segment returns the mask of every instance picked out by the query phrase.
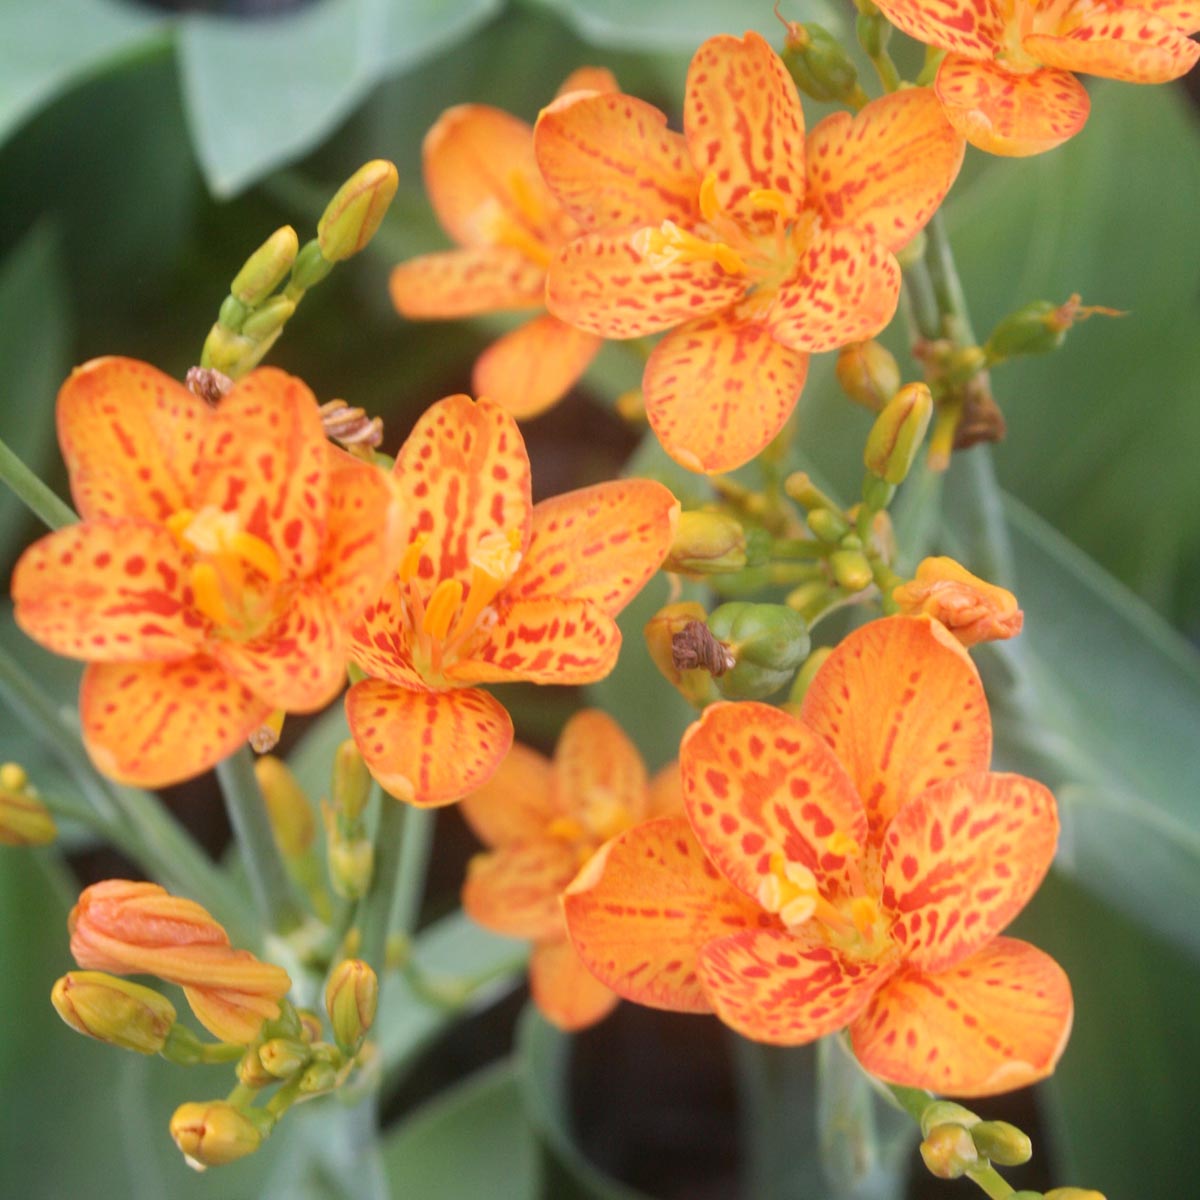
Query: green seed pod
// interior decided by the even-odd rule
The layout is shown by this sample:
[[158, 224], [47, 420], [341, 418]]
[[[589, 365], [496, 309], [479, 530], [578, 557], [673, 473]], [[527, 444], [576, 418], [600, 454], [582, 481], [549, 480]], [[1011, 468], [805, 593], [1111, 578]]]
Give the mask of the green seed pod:
[[709, 615], [708, 627], [713, 636], [726, 645], [735, 660], [735, 667], [715, 679], [719, 690], [727, 699], [762, 699], [771, 695], [787, 684], [810, 651], [810, 639], [807, 625], [799, 614], [785, 605], [734, 601], [722, 605]]
[[857, 69], [838, 39], [817, 23], [789, 23], [785, 46], [781, 56], [798, 89], [803, 93], [820, 102], [844, 102], [854, 95], [857, 84]]

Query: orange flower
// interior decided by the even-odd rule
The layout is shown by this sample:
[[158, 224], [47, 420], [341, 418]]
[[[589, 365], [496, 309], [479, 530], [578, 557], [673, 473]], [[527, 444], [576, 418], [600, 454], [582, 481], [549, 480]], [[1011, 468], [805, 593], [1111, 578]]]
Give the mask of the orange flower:
[[[422, 146], [426, 188], [443, 229], [459, 244], [460, 249], [418, 257], [396, 267], [389, 282], [394, 305], [403, 316], [418, 319], [463, 317], [498, 311], [543, 307], [546, 266], [560, 245], [580, 230], [543, 184], [533, 153], [533, 130], [527, 123], [496, 108], [474, 104], [457, 106], [445, 112], [428, 133]], [[496, 341], [475, 363], [472, 390], [497, 402], [518, 418], [533, 417], [555, 404], [579, 380], [603, 341], [544, 313]], [[582, 90], [616, 92], [616, 81], [608, 71], [586, 67], [570, 75], [558, 94]]]
[[997, 155], [1026, 156], [1048, 151], [1077, 133], [1085, 123], [1091, 106], [1087, 93], [1073, 71], [1137, 83], [1162, 83], [1185, 75], [1200, 57], [1200, 46], [1187, 36], [1200, 28], [1200, 5], [1194, 0], [1063, 0], [878, 0], [879, 7], [898, 28], [920, 41], [949, 52], [939, 66], [934, 88], [950, 122], [971, 144]]
[[643, 379], [647, 416], [667, 452], [688, 469], [717, 473], [740, 465], [762, 450], [790, 416], [805, 380], [809, 355], [870, 338], [888, 324], [897, 306], [901, 271], [893, 255], [923, 227], [944, 197], [961, 165], [963, 145], [928, 89], [908, 90], [874, 101], [855, 117], [840, 112], [823, 120], [805, 140], [801, 101], [783, 63], [762, 38], [749, 32], [742, 40], [724, 35], [706, 40], [691, 62], [684, 107], [684, 134], [669, 131], [661, 111], [633, 97], [619, 94], [565, 95], [542, 112], [535, 131], [537, 161], [552, 192], [587, 232], [559, 250], [549, 265], [546, 294], [549, 311], [592, 334], [629, 339], [672, 329], [651, 354]]
[[60, 442], [82, 522], [38, 540], [19, 560], [12, 581], [16, 620], [26, 633], [54, 652], [87, 661], [80, 701], [84, 741], [100, 770], [117, 779], [150, 787], [196, 776], [230, 753], [275, 710], [313, 711], [328, 703], [345, 683], [345, 626], [384, 583], [398, 524], [395, 498], [386, 475], [327, 443], [316, 401], [302, 382], [271, 368], [250, 373], [214, 409], [149, 365], [122, 358], [101, 358], [76, 370], [60, 390], [57, 413]]
[[914, 579], [893, 589], [893, 598], [904, 615], [926, 615], [939, 621], [963, 645], [968, 647], [986, 641], [1007, 639], [1017, 635], [1023, 626], [1023, 614], [1014, 595], [1006, 589], [988, 583], [972, 574], [950, 557], [925, 558], [919, 565]]
[[534, 940], [529, 974], [533, 999], [544, 1015], [559, 1028], [572, 1031], [592, 1025], [609, 1013], [619, 997], [584, 968], [569, 941], [560, 908], [560, 895], [604, 841], [648, 818], [682, 810], [678, 763], [671, 763], [648, 782], [642, 758], [619, 726], [601, 710], [584, 710], [571, 718], [562, 731], [552, 762], [536, 751], [516, 743], [490, 783], [463, 799], [462, 812], [475, 832], [492, 849], [473, 858], [463, 892], [463, 908], [479, 924], [504, 935]]
[[350, 728], [370, 772], [392, 796], [423, 806], [449, 803], [485, 783], [512, 745], [512, 723], [505, 709], [486, 692], [468, 685], [516, 680], [554, 684], [581, 684], [605, 677], [616, 660], [621, 638], [614, 618], [650, 578], [669, 550], [680, 506], [668, 490], [654, 481], [631, 480], [595, 485], [531, 505], [529, 461], [515, 419], [497, 404], [460, 395], [438, 401], [421, 418], [395, 460], [394, 478], [406, 502], [409, 542], [397, 573], [352, 631], [351, 657], [371, 678], [353, 685], [346, 699]]
[[170, 895], [153, 883], [109, 880], [86, 887], [68, 918], [72, 953], [81, 967], [118, 974], [149, 974], [182, 987], [188, 1002], [200, 1023], [221, 1041], [244, 1045], [255, 1039], [264, 1020], [279, 1016], [279, 1003], [290, 988], [290, 980], [283, 968], [257, 960], [249, 951], [232, 949], [226, 932], [200, 904]]
[[966, 653], [934, 621], [895, 616], [866, 626], [845, 639], [819, 670], [804, 699], [800, 720], [757, 703], [714, 704], [687, 733], [680, 751], [686, 816], [647, 822], [608, 844], [571, 885], [563, 904], [575, 949], [602, 981], [624, 996], [656, 1007], [712, 1012], [747, 1037], [777, 1044], [802, 1044], [849, 1025], [854, 1051], [868, 1071], [891, 1082], [967, 1097], [1013, 1089], [1049, 1075], [1063, 1050], [1073, 1014], [1069, 983], [1053, 959], [1024, 942], [997, 936], [1032, 895], [1052, 860], [1058, 829], [1054, 798], [1042, 785], [1020, 776], [990, 772], [991, 727], [981, 683]]

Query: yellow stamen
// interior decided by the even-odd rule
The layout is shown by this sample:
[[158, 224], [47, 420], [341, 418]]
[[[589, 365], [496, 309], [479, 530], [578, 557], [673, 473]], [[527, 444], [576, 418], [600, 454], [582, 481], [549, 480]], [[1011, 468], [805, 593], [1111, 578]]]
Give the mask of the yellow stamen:
[[729, 274], [744, 274], [747, 268], [740, 255], [725, 243], [711, 241], [681, 229], [668, 219], [657, 229], [649, 227], [638, 230], [631, 239], [632, 248], [651, 266], [665, 268], [678, 262], [715, 261]]
[[772, 188], [752, 190], [747, 197], [749, 202], [754, 208], [772, 211], [784, 218], [789, 217], [792, 206], [787, 197], [781, 192]]
[[700, 186], [698, 200], [701, 213], [706, 222], [711, 223], [722, 214], [723, 210], [720, 202], [716, 194], [717, 179], [715, 173], [710, 172], [705, 175]]
[[873, 928], [880, 918], [879, 908], [875, 901], [869, 897], [858, 897], [851, 903], [851, 917], [858, 933], [865, 939], [869, 939]]
[[182, 541], [184, 532], [195, 516], [193, 510], [187, 509], [181, 509], [171, 515], [165, 522], [168, 529], [175, 538]]
[[507, 181], [514, 204], [526, 219], [535, 225], [540, 223], [544, 215], [543, 208], [539, 203], [528, 178], [521, 170], [514, 168], [508, 174]]
[[556, 817], [546, 828], [547, 837], [569, 842], [574, 842], [583, 837], [584, 831], [579, 822], [569, 817]]
[[397, 572], [399, 579], [403, 582], [408, 582], [416, 577], [424, 547], [430, 537], [426, 532], [415, 537], [406, 549], [402, 558]]
[[194, 597], [195, 607], [217, 625], [230, 625], [231, 617], [224, 595], [218, 571], [211, 562], [199, 562], [192, 567], [190, 578]]
[[428, 603], [422, 622], [422, 631], [437, 641], [443, 640], [446, 636], [461, 604], [464, 589], [461, 581], [457, 579], [444, 579], [437, 585]]
[[230, 541], [229, 550], [240, 559], [256, 569], [272, 583], [277, 582], [281, 576], [281, 566], [279, 558], [274, 548], [257, 536], [244, 531], [238, 531]]
[[826, 840], [826, 848], [829, 853], [842, 857], [857, 858], [861, 857], [862, 851], [860, 844], [852, 837], [839, 829]]

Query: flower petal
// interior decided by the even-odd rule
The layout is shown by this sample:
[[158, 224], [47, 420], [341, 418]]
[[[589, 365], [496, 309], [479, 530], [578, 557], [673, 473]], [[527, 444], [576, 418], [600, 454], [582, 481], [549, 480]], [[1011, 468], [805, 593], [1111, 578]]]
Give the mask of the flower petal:
[[475, 922], [495, 932], [511, 937], [541, 939], [562, 934], [562, 920], [559, 897], [578, 872], [579, 862], [574, 846], [563, 840], [543, 837], [536, 840], [511, 845], [476, 855], [471, 859], [462, 892], [462, 907]]
[[355, 684], [346, 695], [346, 710], [351, 732], [370, 772], [388, 794], [423, 808], [448, 804], [485, 784], [499, 766], [512, 743], [512, 721], [504, 707], [487, 693], [474, 688], [439, 692], [417, 692], [372, 678]]
[[798, 352], [820, 353], [875, 336], [890, 322], [898, 302], [902, 274], [895, 257], [873, 238], [855, 228], [821, 228], [808, 242], [790, 279], [780, 287], [765, 322], [775, 338]]
[[1022, 40], [1022, 49], [1045, 66], [1143, 84], [1165, 83], [1187, 74], [1200, 57], [1200, 44], [1162, 17], [1152, 13], [1123, 7], [1096, 8], [1088, 19], [1062, 36], [1031, 34]]
[[106, 357], [90, 361], [75, 370], [60, 390], [57, 405], [58, 438], [71, 480], [71, 492], [83, 519], [141, 517], [159, 522], [187, 505], [201, 437], [212, 417], [212, 409], [178, 382], [149, 365], [128, 358]]
[[866, 807], [872, 841], [880, 840], [887, 824], [902, 805], [941, 781], [988, 769], [991, 752], [991, 723], [981, 681], [966, 652], [936, 623], [920, 618], [891, 617], [869, 623], [849, 635], [823, 664], [806, 693], [800, 715], [803, 721], [822, 735], [852, 779]]
[[534, 135], [535, 153], [544, 179], [564, 207], [586, 230], [645, 225], [670, 220], [690, 227], [700, 220], [698, 201], [700, 178], [690, 160], [684, 136], [668, 129], [665, 115], [652, 105], [628, 94], [576, 94], [558, 99], [540, 113]]
[[894, 252], [903, 246], [929, 221], [957, 176], [966, 147], [962, 138], [947, 121], [940, 103], [930, 88], [915, 88], [877, 98], [854, 116], [842, 111], [828, 116], [811, 131], [806, 148], [808, 179], [807, 204], [821, 213], [827, 224], [854, 226]]
[[1072, 1022], [1073, 1004], [1069, 982], [1061, 967], [1045, 953], [1019, 940], [998, 937], [981, 951], [948, 971], [930, 975], [908, 965], [886, 983], [851, 1028], [852, 1049], [867, 1070], [890, 1083], [933, 1090], [943, 1095], [969, 1097], [993, 1095], [1026, 1086], [1051, 1074], [1066, 1044]]
[[668, 817], [640, 824], [607, 843], [587, 864], [564, 894], [563, 909], [574, 946], [588, 968], [619, 995], [651, 1007], [688, 1012], [712, 1011], [698, 977], [700, 947], [716, 938], [761, 925], [769, 918], [731, 886], [708, 861], [683, 817]]
[[180, 661], [119, 664], [90, 664], [84, 673], [80, 696], [80, 713], [84, 742], [99, 771], [117, 781], [152, 788], [177, 783], [203, 773], [237, 749], [268, 716], [273, 706], [257, 697], [210, 658], [200, 655]]
[[973, 145], [992, 154], [1017, 157], [1038, 154], [1060, 145], [1084, 127], [1091, 105], [1085, 88], [1068, 72], [1047, 67], [1029, 74], [1013, 74], [994, 62], [979, 62], [951, 54], [943, 60], [933, 86], [950, 122]]
[[698, 171], [714, 176], [717, 199], [723, 209], [746, 220], [762, 210], [751, 201], [752, 192], [768, 189], [781, 195], [786, 203], [785, 217], [795, 216], [804, 200], [804, 117], [794, 83], [777, 54], [759, 34], [749, 31], [741, 40], [725, 34], [707, 39], [698, 49], [689, 67], [684, 107], [684, 125], [690, 154]]
[[596, 978], [583, 963], [571, 942], [566, 938], [538, 943], [533, 949], [529, 966], [531, 995], [543, 1016], [559, 1029], [568, 1032], [575, 1032], [596, 1024], [611, 1012], [619, 1000], [618, 995]]
[[873, 993], [895, 968], [870, 961], [850, 962], [829, 947], [813, 943], [784, 930], [758, 929], [708, 943], [701, 952], [700, 969], [704, 990], [720, 1020], [751, 1040], [779, 1045], [802, 1045], [844, 1027], [868, 1004]]
[[554, 782], [558, 797], [557, 808], [568, 816], [584, 816], [599, 796], [623, 806], [635, 821], [645, 816], [647, 780], [646, 770], [640, 753], [619, 725], [606, 713], [597, 709], [587, 709], [574, 714], [567, 722], [560, 735], [554, 758]]
[[980, 59], [990, 59], [1003, 42], [1006, 30], [1005, 9], [1001, 0], [918, 0], [883, 0], [878, 6], [890, 22], [917, 41], [969, 57]]
[[477, 395], [493, 400], [518, 419], [531, 419], [556, 404], [574, 385], [590, 364], [603, 342], [594, 335], [578, 330], [549, 314], [542, 314], [492, 343], [474, 364], [472, 386]]
[[652, 818], [683, 813], [684, 806], [680, 765], [678, 761], [672, 761], [656, 773], [649, 781], [647, 804], [647, 817]]
[[559, 97], [577, 91], [619, 92], [619, 85], [613, 73], [604, 67], [583, 66], [572, 71], [560, 86], [556, 94]]
[[15, 567], [11, 585], [15, 620], [25, 633], [56, 654], [91, 661], [140, 661], [190, 658], [201, 640], [205, 623], [184, 602], [185, 559], [174, 538], [163, 527], [139, 520], [102, 520], [66, 527], [40, 539], [26, 550]]
[[826, 843], [837, 832], [861, 843], [866, 839], [866, 817], [850, 779], [819, 736], [800, 721], [773, 707], [753, 702], [712, 704], [685, 734], [679, 751], [686, 813], [705, 852], [727, 879], [752, 899], [758, 895], [762, 878], [770, 873], [774, 854], [814, 872], [822, 892], [849, 887], [847, 855], [832, 853]]
[[[1113, 9], [1138, 10], [1150, 13], [1165, 20], [1172, 26], [1186, 34], [1193, 34], [1200, 31], [1200, 2], [1196, 0], [1125, 0], [1110, 5]], [[1084, 0], [1078, 6], [1082, 16], [1093, 11], [1090, 0]]]
[[490, 312], [539, 307], [544, 303], [545, 266], [514, 248], [489, 246], [448, 251], [416, 257], [396, 266], [389, 277], [389, 289], [393, 304], [399, 313], [409, 319], [446, 319], [467, 317]]
[[1042, 784], [1015, 774], [976, 773], [939, 783], [902, 807], [886, 829], [881, 860], [884, 907], [897, 915], [892, 935], [903, 943], [907, 959], [927, 972], [939, 972], [965, 959], [1001, 931], [1026, 904], [1040, 884], [1053, 860], [1059, 828], [1055, 798]]
[[761, 323], [740, 319], [734, 309], [727, 309], [669, 332], [651, 354], [643, 378], [647, 417], [667, 454], [691, 471], [712, 473], [732, 470], [756, 456], [781, 429], [794, 408], [805, 382], [809, 357], [775, 340]]
[[269, 996], [226, 988], [207, 988], [195, 986], [182, 989], [189, 1005], [200, 1024], [222, 1042], [239, 1045], [247, 1045], [259, 1036], [263, 1022], [278, 1017], [280, 1005]]
[[547, 827], [560, 813], [554, 792], [552, 764], [546, 756], [521, 743], [514, 743], [494, 775], [478, 789], [463, 797], [459, 810], [475, 834], [489, 847], [501, 847], [543, 837]]
[[546, 279], [546, 303], [551, 312], [568, 323], [604, 338], [624, 339], [644, 336], [719, 310], [739, 299], [747, 289], [743, 277], [728, 274], [711, 258], [657, 265], [653, 259], [644, 259], [633, 246], [634, 228], [620, 232], [592, 233], [576, 238], [562, 247], [550, 263]]
[[666, 487], [652, 480], [634, 479], [606, 482], [555, 496], [539, 503], [533, 510], [532, 531], [525, 557], [505, 594], [530, 599], [552, 596], [588, 600], [615, 617], [654, 575], [670, 548], [680, 504]]
[[350, 630], [348, 652], [350, 659], [369, 676], [418, 691], [432, 690], [413, 663], [413, 634], [402, 598], [401, 587], [395, 580], [390, 580], [379, 595], [364, 610], [360, 619]]

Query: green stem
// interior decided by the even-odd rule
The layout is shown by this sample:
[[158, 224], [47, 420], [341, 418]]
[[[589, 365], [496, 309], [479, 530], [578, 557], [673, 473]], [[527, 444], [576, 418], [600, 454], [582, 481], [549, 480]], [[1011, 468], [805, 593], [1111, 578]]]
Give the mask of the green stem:
[[436, 817], [435, 810], [409, 808], [405, 815], [404, 830], [401, 844], [399, 874], [391, 916], [391, 928], [409, 937], [414, 933], [419, 920]]
[[78, 522], [79, 518], [72, 508], [58, 497], [4, 442], [0, 439], [0, 478], [10, 489], [43, 523], [53, 530]]
[[359, 904], [357, 919], [361, 934], [359, 957], [372, 966], [381, 980], [385, 974], [386, 945], [399, 889], [409, 816], [416, 810], [385, 794], [375, 785], [374, 789], [380, 806], [375, 841], [375, 860], [370, 888]]
[[1015, 1190], [989, 1163], [977, 1167], [969, 1168], [965, 1175], [974, 1182], [993, 1200], [1004, 1200], [1014, 1194]]

